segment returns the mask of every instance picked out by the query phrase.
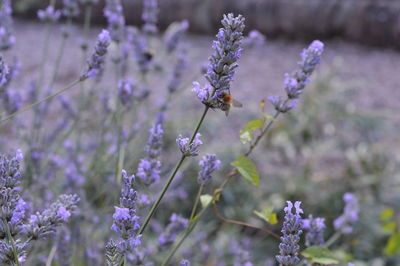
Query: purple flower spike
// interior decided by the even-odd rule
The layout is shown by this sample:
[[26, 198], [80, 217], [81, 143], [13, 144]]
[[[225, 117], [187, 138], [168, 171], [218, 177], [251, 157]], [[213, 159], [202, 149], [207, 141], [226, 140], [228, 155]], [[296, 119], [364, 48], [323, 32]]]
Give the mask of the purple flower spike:
[[[294, 204], [287, 200], [287, 207], [284, 208], [285, 216], [283, 226], [281, 232], [282, 232], [281, 243], [279, 244], [280, 254], [276, 256], [277, 261], [282, 265], [288, 266], [292, 266], [296, 265], [301, 261], [298, 257], [300, 236], [302, 233], [302, 226], [303, 228], [302, 220], [300, 215], [303, 211], [300, 206], [301, 202], [297, 200]], [[295, 210], [293, 214], [292, 210], [294, 206]]]
[[308, 219], [304, 219], [303, 222], [303, 229], [306, 230], [306, 235], [305, 237], [306, 241], [305, 243], [307, 247], [312, 246], [320, 246], [324, 245], [325, 241], [324, 240], [323, 233], [326, 226], [325, 225], [325, 220], [326, 219], [317, 217], [318, 218], [313, 218], [311, 214]]
[[219, 166], [221, 162], [216, 156], [215, 154], [206, 154], [199, 163], [199, 165], [201, 169], [198, 176], [198, 183], [200, 184], [204, 184], [204, 185], [209, 183], [212, 177], [212, 173], [216, 170], [219, 169]]
[[354, 194], [348, 192], [343, 195], [343, 199], [345, 203], [344, 211], [343, 214], [334, 220], [334, 226], [336, 230], [340, 230], [343, 234], [348, 234], [352, 232], [353, 230], [353, 224], [358, 221], [359, 217], [359, 205], [358, 200], [355, 196]]
[[190, 139], [188, 138], [183, 138], [180, 134], [178, 137], [176, 141], [181, 151], [184, 156], [197, 156], [199, 153], [199, 146], [204, 143], [200, 140], [201, 134], [199, 133], [197, 133], [192, 143], [190, 143]]

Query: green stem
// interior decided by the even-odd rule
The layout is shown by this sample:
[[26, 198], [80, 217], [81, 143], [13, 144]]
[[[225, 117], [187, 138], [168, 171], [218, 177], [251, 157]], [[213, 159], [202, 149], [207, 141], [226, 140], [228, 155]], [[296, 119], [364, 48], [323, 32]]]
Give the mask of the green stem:
[[51, 266], [52, 264], [52, 262], [57, 250], [57, 246], [55, 245], [54, 244], [50, 251], [48, 258], [46, 262], [46, 266]]
[[182, 155], [180, 159], [176, 165], [174, 169], [163, 188], [155, 203], [153, 204], [151, 209], [138, 233], [138, 235], [143, 233], [148, 224], [158, 207], [161, 201], [169, 187], [173, 180], [175, 176], [186, 157], [185, 155]]
[[341, 234], [341, 233], [342, 232], [338, 231], [334, 233], [326, 242], [324, 246], [324, 247], [328, 248], [330, 246], [340, 238]]
[[[147, 226], [152, 217], [157, 209], [161, 201], [173, 180], [175, 176], [182, 164], [186, 157], [185, 155], [182, 155], [181, 159], [179, 160], [169, 178], [168, 179], [156, 201], [151, 208], [149, 213], [145, 220], [144, 224], [143, 225], [139, 231], [138, 234], [142, 234]], [[207, 113], [209, 109], [209, 107], [205, 107], [204, 111], [193, 133], [189, 143], [190, 144], [192, 143], [202, 124]]]
[[3, 223], [6, 230], [7, 236], [8, 239], [11, 245], [15, 261], [15, 263], [17, 266], [21, 266], [20, 265], [18, 258], [18, 254], [16, 249], [14, 240], [11, 234], [9, 226], [7, 221], [3, 220]]
[[6, 121], [11, 119], [18, 115], [27, 111], [44, 102], [50, 100], [55, 97], [59, 95], [78, 84], [80, 82], [84, 80], [79, 79], [69, 84], [65, 87], [58, 91], [53, 94], [49, 95], [48, 96], [29, 105], [23, 108], [22, 108], [6, 117], [1, 120], [0, 121], [0, 125]]
[[202, 191], [204, 187], [204, 184], [202, 183], [199, 188], [195, 201], [190, 217], [189, 221], [190, 221], [194, 218], [197, 208], [200, 198]]

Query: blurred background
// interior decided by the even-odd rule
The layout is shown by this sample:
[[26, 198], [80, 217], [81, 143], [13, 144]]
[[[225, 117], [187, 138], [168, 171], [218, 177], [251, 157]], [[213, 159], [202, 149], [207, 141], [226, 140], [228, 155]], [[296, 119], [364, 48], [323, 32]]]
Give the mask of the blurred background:
[[[400, 107], [400, 1], [388, 0], [159, 0], [159, 26], [162, 32], [174, 21], [188, 20], [190, 25], [186, 38], [188, 63], [184, 77], [185, 88], [171, 99], [171, 106], [166, 115], [164, 148], [162, 159], [166, 174], [178, 157], [175, 139], [178, 134], [189, 134], [200, 114], [202, 106], [191, 91], [191, 80], [206, 82], [199, 72], [210, 55], [212, 41], [220, 25], [221, 15], [228, 12], [241, 13], [246, 19], [246, 34], [253, 29], [265, 34], [267, 43], [244, 50], [231, 92], [245, 107], [231, 110], [229, 117], [220, 112], [211, 112], [201, 132], [207, 145], [203, 145], [202, 153], [216, 153], [224, 165], [213, 181], [218, 185], [230, 168], [229, 164], [248, 147], [240, 143], [239, 131], [248, 121], [262, 117], [260, 102], [271, 95], [284, 95], [283, 84], [284, 74], [295, 70], [302, 50], [315, 38], [326, 43], [321, 63], [304, 93], [297, 108], [281, 117], [251, 157], [260, 173], [260, 187], [254, 188], [241, 178], [236, 178], [225, 192], [218, 208], [225, 217], [269, 228], [279, 234], [281, 224], [272, 226], [257, 218], [252, 212], [272, 205], [281, 223], [283, 216], [282, 210], [286, 200], [301, 200], [305, 213], [326, 218], [325, 239], [335, 234], [332, 223], [343, 211], [342, 195], [346, 192], [354, 193], [360, 202], [360, 218], [352, 233], [341, 237], [331, 248], [337, 256], [360, 265], [400, 265]], [[256, 230], [221, 223], [210, 211], [201, 226], [201, 230], [183, 246], [181, 255], [195, 258], [199, 265], [220, 265], [216, 261], [225, 259], [227, 265], [231, 265], [229, 252], [232, 239], [236, 239], [243, 249], [248, 250], [254, 265], [274, 265], [274, 256], [278, 251], [277, 241]], [[48, 6], [48, 1], [36, 0], [15, 0], [14, 5], [16, 46], [6, 55], [10, 60], [15, 56], [22, 60], [21, 77], [12, 84], [17, 88], [25, 91], [41, 61], [45, 28], [36, 19], [37, 10]], [[148, 130], [166, 93], [165, 84], [172, 61], [165, 60], [160, 71], [149, 80], [153, 105], [141, 113], [151, 117], [143, 119], [141, 133], [130, 149], [126, 166], [129, 173], [134, 171], [141, 156]], [[62, 69], [56, 83], [60, 88], [81, 73], [77, 64], [82, 59], [78, 49], [82, 34], [83, 13], [74, 23], [65, 50]], [[96, 204], [96, 217], [109, 216], [84, 225], [90, 228], [94, 222], [100, 229], [111, 224], [112, 205], [118, 197], [119, 188], [110, 181], [105, 191], [95, 182], [85, 182], [84, 189], [89, 195], [95, 191], [104, 202]], [[197, 186], [192, 182], [179, 182], [184, 189], [178, 198], [170, 193], [171, 200], [158, 214], [158, 222], [153, 228], [164, 228], [172, 211], [187, 214], [192, 206], [182, 206], [181, 202], [196, 194]], [[141, 26], [142, 0], [122, 0], [127, 24]], [[97, 34], [106, 24], [103, 14], [104, 2], [94, 6], [93, 25], [89, 35], [92, 45]], [[54, 63], [62, 38], [59, 28], [53, 27], [48, 49], [49, 61]], [[1, 150], [8, 151], [22, 139], [18, 128], [12, 129], [10, 125], [4, 131], [11, 141], [4, 141]], [[85, 137], [89, 139], [96, 126], [96, 114], [89, 112], [83, 115], [81, 130], [89, 132]], [[197, 162], [193, 160], [185, 166], [183, 178], [196, 178]], [[114, 88], [112, 73], [106, 73], [100, 86], [106, 89]], [[53, 125], [63, 107], [58, 104], [46, 123]], [[104, 243], [105, 233], [99, 229], [91, 229], [89, 234]], [[203, 254], [197, 254], [193, 248], [199, 239], [206, 239]], [[102, 174], [112, 177], [106, 161], [92, 177]], [[393, 211], [390, 229], [381, 214], [388, 210]], [[77, 92], [69, 91], [64, 96], [77, 100]], [[65, 139], [73, 141], [80, 137], [69, 133]], [[267, 103], [266, 111], [273, 114], [273, 108]], [[102, 246], [93, 245], [92, 249], [101, 252]], [[63, 169], [59, 169], [57, 177], [63, 179]], [[126, 128], [133, 129], [133, 122], [128, 122]]]

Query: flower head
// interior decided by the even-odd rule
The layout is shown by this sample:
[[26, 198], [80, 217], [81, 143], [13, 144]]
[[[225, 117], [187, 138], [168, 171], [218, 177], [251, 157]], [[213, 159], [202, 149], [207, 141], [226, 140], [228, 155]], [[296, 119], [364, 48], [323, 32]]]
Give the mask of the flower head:
[[240, 57], [242, 48], [241, 40], [243, 39], [244, 22], [244, 18], [240, 15], [236, 17], [232, 14], [224, 15], [222, 21], [223, 28], [221, 28], [216, 36], [217, 40], [214, 41], [212, 47], [214, 51], [209, 60], [209, 64], [207, 68], [207, 72], [205, 76], [213, 88], [212, 96], [215, 98], [207, 104], [212, 107], [218, 108], [217, 102], [219, 97], [225, 93], [229, 93], [230, 88], [230, 84], [233, 79], [235, 72], [235, 70], [238, 66], [237, 61]]
[[50, 5], [44, 10], [38, 10], [37, 14], [39, 19], [44, 22], [54, 22], [58, 21], [61, 15], [61, 11], [57, 10], [55, 10], [54, 6]]
[[[300, 236], [302, 232], [302, 220], [300, 215], [303, 211], [300, 206], [301, 202], [297, 200], [294, 204], [287, 200], [287, 207], [284, 208], [285, 216], [283, 226], [281, 232], [282, 232], [281, 243], [279, 244], [280, 254], [275, 257], [280, 264], [289, 266], [296, 265], [301, 261], [298, 257], [299, 246]], [[293, 214], [292, 210], [294, 206], [295, 210]]]
[[201, 169], [198, 176], [198, 183], [201, 184], [205, 184], [209, 183], [212, 177], [212, 173], [219, 168], [221, 161], [216, 158], [218, 157], [214, 154], [206, 154], [199, 163], [199, 165]]
[[121, 101], [122, 105], [128, 108], [132, 105], [133, 95], [135, 84], [131, 81], [127, 80], [123, 79], [125, 80], [120, 80], [118, 84], [118, 92], [119, 100]]
[[354, 194], [348, 192], [343, 195], [343, 199], [345, 203], [343, 214], [334, 220], [334, 226], [336, 230], [340, 230], [343, 234], [348, 234], [352, 232], [353, 230], [353, 224], [358, 221], [359, 217], [359, 205], [358, 200], [355, 196]]
[[305, 235], [306, 243], [305, 241], [306, 247], [318, 245], [316, 246], [321, 246], [323, 245], [325, 241], [324, 242], [323, 232], [325, 228], [325, 220], [326, 219], [317, 217], [318, 218], [313, 218], [311, 214], [308, 219], [303, 219], [303, 228], [306, 232], [306, 237]]
[[64, 6], [62, 10], [62, 12], [64, 16], [72, 18], [72, 17], [76, 17], [78, 16], [80, 11], [79, 9], [79, 5], [78, 0], [63, 0], [63, 4]]
[[148, 34], [153, 34], [157, 33], [158, 30], [156, 25], [158, 20], [158, 15], [159, 11], [158, 6], [158, 1], [156, 0], [144, 0], [143, 3], [143, 7], [142, 18], [144, 22], [143, 31]]
[[199, 133], [197, 133], [195, 137], [191, 143], [189, 138], [183, 138], [180, 134], [178, 137], [176, 141], [181, 151], [184, 156], [197, 156], [199, 153], [199, 146], [204, 143], [200, 140], [201, 134]]
[[12, 33], [12, 25], [13, 23], [11, 14], [12, 14], [11, 0], [2, 0], [2, 4], [0, 7], [0, 50], [7, 50], [13, 46], [15, 42], [15, 38], [13, 34]]
[[104, 66], [105, 55], [107, 52], [107, 48], [110, 44], [110, 35], [108, 31], [106, 30], [102, 30], [102, 32], [98, 35], [98, 39], [93, 53], [90, 58], [87, 61], [88, 66], [86, 71], [82, 74], [81, 75], [80, 79], [82, 80], [86, 79], [90, 77], [94, 77], [100, 73], [102, 72], [103, 64]]
[[259, 47], [264, 45], [266, 41], [266, 37], [263, 34], [256, 30], [253, 30], [249, 32], [248, 36], [244, 38], [243, 42], [243, 46], [247, 49], [250, 49], [254, 47]]
[[174, 213], [170, 218], [170, 222], [169, 224], [163, 233], [159, 236], [158, 240], [160, 245], [164, 248], [168, 245], [173, 243], [175, 241], [177, 234], [186, 229], [189, 223], [190, 222], [186, 219]]
[[123, 8], [120, 0], [106, 0], [106, 5], [104, 9], [104, 14], [107, 19], [108, 23], [108, 28], [107, 28], [110, 33], [111, 39], [114, 41], [118, 42], [122, 40], [124, 28], [125, 26], [125, 18], [123, 14]]
[[165, 36], [165, 42], [166, 48], [168, 53], [170, 53], [177, 49], [180, 40], [189, 27], [189, 22], [186, 20], [184, 20], [180, 22], [174, 22], [170, 25], [166, 31]]

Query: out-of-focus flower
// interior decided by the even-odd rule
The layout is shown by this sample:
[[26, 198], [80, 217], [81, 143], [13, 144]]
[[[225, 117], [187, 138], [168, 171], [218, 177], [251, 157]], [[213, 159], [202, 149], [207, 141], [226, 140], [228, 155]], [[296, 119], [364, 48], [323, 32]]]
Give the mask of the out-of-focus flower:
[[147, 185], [153, 184], [155, 182], [160, 178], [161, 167], [161, 163], [158, 159], [161, 153], [162, 143], [163, 145], [162, 138], [164, 133], [161, 124], [155, 124], [150, 130], [149, 138], [145, 146], [145, 151], [147, 155], [145, 158], [141, 159], [138, 168], [137, 175], [140, 179], [143, 182]]
[[176, 141], [181, 151], [184, 156], [197, 156], [199, 153], [199, 146], [204, 143], [200, 140], [201, 134], [199, 133], [197, 133], [195, 137], [191, 143], [189, 138], [183, 138], [180, 134], [178, 137]]
[[158, 1], [156, 0], [143, 0], [143, 7], [142, 18], [144, 22], [143, 29], [144, 32], [148, 34], [154, 34], [158, 32], [157, 25], [159, 9], [158, 8]]
[[186, 54], [186, 50], [184, 49], [179, 49], [177, 62], [176, 62], [170, 81], [168, 85], [168, 89], [170, 93], [174, 93], [179, 87], [185, 69], [187, 65]]
[[354, 194], [348, 192], [343, 195], [343, 199], [345, 203], [343, 214], [334, 220], [334, 225], [335, 229], [340, 231], [344, 234], [348, 234], [352, 232], [353, 230], [353, 224], [357, 222], [359, 218], [359, 205], [358, 200]]
[[118, 42], [122, 40], [125, 24], [125, 18], [123, 14], [123, 8], [120, 0], [106, 0], [106, 5], [104, 9], [104, 14], [107, 19], [108, 23], [108, 28], [107, 28], [110, 33], [111, 39], [114, 41]]
[[264, 45], [266, 41], [266, 37], [263, 34], [256, 30], [253, 30], [249, 32], [248, 36], [245, 37], [243, 41], [243, 47], [247, 48], [245, 49], [250, 49], [256, 47], [260, 47]]
[[14, 44], [15, 42], [15, 38], [13, 34], [12, 33], [12, 26], [13, 22], [12, 17], [12, 10], [11, 1], [9, 0], [3, 0], [1, 5], [0, 8], [0, 51], [3, 50], [7, 50], [11, 48]]
[[221, 162], [217, 157], [215, 154], [206, 154], [199, 163], [199, 165], [201, 169], [198, 176], [198, 183], [204, 185], [210, 182], [212, 175], [213, 172], [218, 169]]
[[123, 106], [127, 107], [125, 108], [130, 108], [132, 104], [135, 85], [132, 81], [124, 79], [125, 80], [120, 80], [118, 84], [118, 93], [119, 99]]
[[162, 248], [166, 248], [168, 245], [172, 244], [175, 240], [177, 235], [182, 231], [188, 227], [189, 221], [186, 219], [174, 213], [175, 214], [172, 214], [170, 218], [170, 222], [163, 233], [159, 236], [158, 241]]
[[180, 41], [182, 37], [189, 27], [189, 24], [187, 20], [184, 20], [180, 22], [174, 22], [168, 26], [168, 27], [165, 33], [164, 41], [166, 46], [167, 52], [170, 53], [176, 50]]
[[29, 238], [36, 240], [46, 238], [52, 235], [56, 232], [56, 228], [66, 223], [71, 215], [72, 212], [76, 209], [76, 205], [80, 200], [77, 195], [61, 195], [56, 202], [51, 204], [49, 208], [37, 213], [30, 216], [29, 223], [25, 226], [24, 230]]
[[63, 0], [63, 7], [62, 12], [65, 17], [70, 17], [68, 18], [76, 17], [78, 16], [80, 12], [78, 0]]
[[54, 22], [58, 21], [61, 15], [61, 11], [57, 10], [55, 10], [54, 6], [50, 5], [44, 10], [38, 10], [37, 14], [39, 19], [44, 22], [50, 22], [54, 23]]
[[82, 73], [80, 79], [84, 80], [90, 77], [94, 77], [103, 71], [100, 70], [103, 68], [105, 57], [106, 52], [107, 54], [107, 48], [110, 44], [110, 35], [108, 31], [106, 30], [102, 30], [102, 32], [98, 35], [98, 39], [93, 53], [90, 58], [87, 61], [88, 66], [86, 72]]
[[318, 218], [313, 218], [311, 214], [308, 219], [303, 219], [303, 228], [306, 232], [305, 241], [305, 243], [307, 247], [312, 246], [321, 246], [325, 243], [323, 234], [325, 227], [325, 220], [326, 219], [317, 217]]
[[[279, 244], [280, 254], [276, 256], [277, 261], [282, 265], [288, 266], [292, 266], [296, 265], [301, 261], [298, 257], [300, 236], [302, 233], [302, 220], [300, 215], [303, 211], [300, 206], [301, 202], [297, 200], [293, 206], [293, 202], [287, 201], [287, 207], [284, 208], [285, 214], [283, 225], [281, 232], [282, 232], [281, 243]], [[292, 211], [294, 205], [295, 212]]]

